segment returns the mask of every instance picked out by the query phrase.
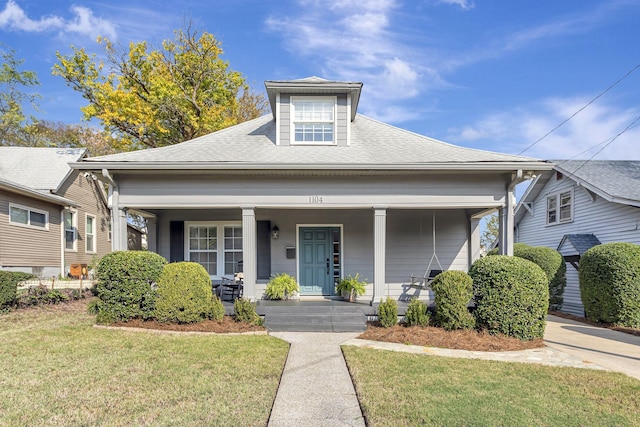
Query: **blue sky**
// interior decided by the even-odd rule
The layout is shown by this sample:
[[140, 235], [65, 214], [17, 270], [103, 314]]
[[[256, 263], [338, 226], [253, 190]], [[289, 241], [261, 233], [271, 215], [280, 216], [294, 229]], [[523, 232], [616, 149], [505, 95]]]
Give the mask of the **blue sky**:
[[[38, 92], [43, 96], [39, 118], [76, 124], [81, 121], [80, 107], [86, 103], [58, 77], [50, 76], [58, 52], [69, 54], [71, 45], [99, 53], [96, 37], [101, 34], [123, 45], [144, 39], [156, 47], [189, 19], [201, 30], [213, 33], [220, 40], [230, 67], [244, 74], [255, 90], [264, 92], [264, 80], [301, 78], [315, 75], [329, 79], [364, 82], [359, 112], [400, 127], [458, 145], [517, 154], [558, 125], [640, 63], [640, 2], [636, 0], [593, 1], [589, 0], [487, 1], [457, 0], [200, 0], [167, 2], [151, 0], [0, 0], [0, 41], [25, 61], [23, 69], [36, 71], [41, 82]], [[588, 158], [610, 141], [595, 159], [640, 159], [640, 121], [632, 125], [640, 116], [640, 69], [635, 70], [615, 87], [523, 154], [544, 159]]]

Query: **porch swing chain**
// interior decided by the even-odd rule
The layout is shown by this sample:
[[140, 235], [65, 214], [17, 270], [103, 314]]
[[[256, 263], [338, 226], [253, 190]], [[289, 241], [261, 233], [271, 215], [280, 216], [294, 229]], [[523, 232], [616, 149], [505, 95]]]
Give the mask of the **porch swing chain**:
[[435, 212], [433, 212], [432, 217], [432, 227], [433, 249], [433, 254], [430, 260], [423, 276], [425, 280], [429, 277], [431, 269], [431, 265], [435, 259], [441, 271], [445, 270], [443, 269], [436, 252], [436, 229]]

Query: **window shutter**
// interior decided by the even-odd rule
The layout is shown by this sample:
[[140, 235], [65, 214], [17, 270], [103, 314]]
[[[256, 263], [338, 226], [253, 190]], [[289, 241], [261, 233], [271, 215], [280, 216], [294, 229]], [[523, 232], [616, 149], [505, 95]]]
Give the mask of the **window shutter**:
[[184, 261], [184, 222], [180, 221], [170, 221], [170, 262], [177, 262]]
[[271, 246], [271, 228], [270, 221], [257, 221], [256, 238], [257, 236], [257, 279], [269, 279], [271, 274], [271, 256], [270, 252]]

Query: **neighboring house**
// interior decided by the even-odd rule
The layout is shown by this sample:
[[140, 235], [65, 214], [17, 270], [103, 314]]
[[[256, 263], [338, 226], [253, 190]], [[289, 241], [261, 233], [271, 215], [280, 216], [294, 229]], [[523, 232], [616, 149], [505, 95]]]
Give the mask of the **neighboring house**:
[[550, 169], [553, 165], [536, 159], [457, 147], [356, 114], [363, 83], [330, 81], [314, 77], [289, 81], [269, 81], [265, 83], [272, 114], [173, 146], [92, 158], [71, 164], [74, 169], [95, 174], [111, 184], [114, 215], [114, 249], [127, 248], [126, 211], [133, 211], [147, 218], [148, 247], [171, 261], [191, 260], [203, 264], [214, 281], [243, 269], [245, 297], [261, 299], [269, 276], [284, 272], [298, 278], [302, 297], [334, 297], [334, 282], [347, 275], [357, 273], [371, 283], [364, 298], [376, 302], [388, 295], [394, 298], [428, 297], [426, 290], [410, 287], [410, 275], [424, 276], [435, 249], [438, 260], [429, 269], [466, 270], [479, 255], [479, 221], [486, 212], [500, 210], [503, 220], [502, 251], [512, 253], [514, 187], [528, 175]]
[[562, 311], [581, 316], [584, 312], [580, 295], [577, 266], [581, 255], [592, 246], [602, 243], [623, 241], [640, 244], [640, 167], [640, 161], [558, 161], [553, 170], [542, 173], [530, 185], [517, 206], [515, 215], [516, 231], [516, 241], [535, 246], [546, 246], [558, 250], [567, 260], [567, 286], [565, 290]]
[[[0, 269], [33, 273], [44, 278], [69, 274], [72, 266], [90, 265], [94, 259], [110, 251], [110, 213], [102, 182], [94, 175], [70, 169], [69, 162], [82, 161], [87, 155], [86, 149], [13, 147], [0, 147]], [[74, 274], [79, 268], [74, 267]]]

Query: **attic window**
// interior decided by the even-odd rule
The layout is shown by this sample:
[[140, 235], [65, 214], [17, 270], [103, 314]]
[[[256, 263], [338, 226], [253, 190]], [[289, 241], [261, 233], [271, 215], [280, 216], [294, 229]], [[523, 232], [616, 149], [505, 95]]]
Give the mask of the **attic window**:
[[336, 97], [310, 98], [304, 98], [292, 98], [292, 129], [293, 135], [292, 140], [293, 144], [334, 145], [335, 123], [335, 109]]

